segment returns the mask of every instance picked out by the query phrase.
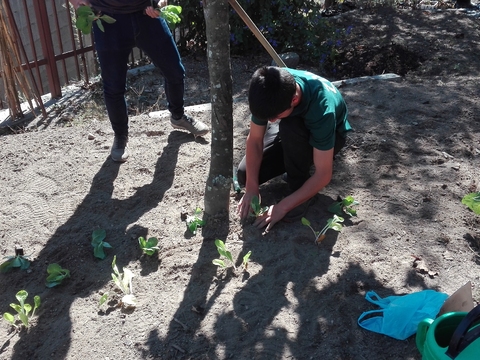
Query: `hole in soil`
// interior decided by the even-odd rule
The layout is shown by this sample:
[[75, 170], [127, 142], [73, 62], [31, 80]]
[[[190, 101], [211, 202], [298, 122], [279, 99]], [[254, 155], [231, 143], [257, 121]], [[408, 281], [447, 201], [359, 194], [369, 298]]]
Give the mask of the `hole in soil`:
[[359, 45], [354, 48], [345, 49], [340, 51], [333, 60], [329, 59], [324, 65], [324, 69], [331, 77], [339, 79], [351, 78], [365, 76], [379, 75], [385, 73], [394, 73], [402, 76], [406, 75], [409, 71], [417, 69], [425, 59], [401, 45], [392, 43], [386, 46], [376, 46], [368, 48], [363, 45]]

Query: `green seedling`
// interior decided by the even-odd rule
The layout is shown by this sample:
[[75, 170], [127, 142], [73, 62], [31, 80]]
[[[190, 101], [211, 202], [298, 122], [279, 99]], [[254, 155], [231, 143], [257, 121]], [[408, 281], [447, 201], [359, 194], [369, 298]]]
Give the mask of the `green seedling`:
[[139, 237], [138, 239], [140, 248], [141, 248], [143, 253], [150, 256], [154, 254], [155, 252], [159, 250], [159, 247], [157, 246], [158, 242], [158, 238], [152, 237], [147, 240], [143, 237]]
[[480, 191], [476, 192], [465, 195], [462, 200], [462, 203], [472, 210], [475, 214], [480, 215]]
[[198, 228], [203, 226], [207, 223], [199, 217], [202, 211], [198, 206], [192, 216], [187, 216], [186, 221], [188, 229], [195, 235]]
[[247, 251], [249, 252], [243, 257], [243, 262], [242, 262], [244, 270], [247, 271], [249, 260], [250, 257], [252, 252], [251, 251]]
[[30, 261], [26, 258], [29, 256], [24, 256], [23, 251], [24, 250], [20, 248], [16, 248], [18, 249], [15, 249], [15, 256], [8, 256], [4, 258], [8, 259], [0, 265], [0, 271], [1, 273], [5, 273], [9, 271], [13, 268], [19, 268], [22, 270], [28, 269], [30, 265]]
[[105, 251], [104, 253], [104, 248], [112, 248], [112, 246], [108, 243], [103, 240], [106, 238], [106, 231], [103, 229], [98, 229], [92, 232], [92, 240], [91, 245], [93, 246], [94, 250], [94, 256], [100, 259], [104, 259], [106, 256]]
[[252, 217], [253, 216], [257, 217], [262, 215], [268, 210], [268, 206], [264, 206], [264, 207], [261, 206], [259, 197], [255, 195], [255, 196], [252, 197], [251, 204], [250, 204], [253, 211]]
[[168, 26], [172, 30], [175, 28], [176, 24], [180, 23], [181, 21], [180, 15], [182, 11], [182, 6], [168, 5], [161, 8], [156, 8], [156, 10], [160, 11], [160, 17], [161, 17], [166, 21]]
[[[29, 326], [29, 320], [35, 315], [35, 311], [40, 305], [41, 301], [38, 295], [34, 296], [34, 302], [33, 311], [31, 305], [25, 302], [28, 296], [27, 291], [21, 289], [16, 295], [17, 301], [18, 299], [19, 304], [10, 303], [10, 305], [17, 313], [18, 318], [26, 328]], [[17, 320], [13, 314], [7, 312], [3, 314], [5, 320], [15, 327], [18, 328], [16, 324]], [[29, 316], [30, 310], [32, 312]]]
[[109, 293], [107, 292], [105, 293], [101, 296], [101, 297], [99, 301], [99, 307], [100, 307], [107, 301]]
[[303, 217], [301, 220], [302, 224], [309, 227], [312, 231], [314, 233], [315, 239], [315, 243], [318, 244], [322, 242], [325, 239], [327, 230], [331, 229], [337, 231], [341, 231], [342, 227], [342, 223], [345, 219], [334, 214], [333, 218], [331, 218], [327, 220], [327, 224], [325, 226], [322, 230], [318, 232], [313, 229], [309, 220]]
[[102, 21], [111, 24], [117, 21], [111, 17], [107, 15], [96, 15], [93, 11], [91, 7], [83, 5], [84, 6], [79, 6], [76, 10], [76, 20], [75, 24], [78, 30], [87, 35], [91, 33], [92, 29], [93, 23], [96, 23], [100, 30], [104, 33], [104, 27]]
[[[220, 255], [220, 257], [223, 257], [230, 261], [231, 264], [235, 270], [237, 270], [231, 252], [227, 249], [225, 243], [221, 240], [216, 238], [215, 243], [218, 252]], [[221, 258], [217, 259], [214, 259], [212, 262], [213, 264], [225, 269], [226, 268], [228, 267], [226, 261]], [[251, 255], [252, 251], [248, 251], [248, 252], [243, 258], [242, 264], [245, 271], [247, 270], [248, 266], [249, 259]]]
[[[119, 272], [119, 271], [116, 265], [116, 256], [114, 256], [112, 263], [112, 268], [114, 272], [111, 275], [113, 280], [115, 284], [123, 294], [121, 302], [126, 307], [136, 307], [136, 299], [133, 293], [132, 283], [133, 273], [128, 269], [124, 267], [123, 270], [123, 274]], [[108, 294], [103, 301], [102, 304], [107, 300]]]
[[329, 211], [341, 217], [342, 216], [347, 215], [352, 216], [356, 216], [357, 214], [356, 210], [351, 207], [360, 203], [351, 196], [347, 196], [346, 198], [340, 201], [334, 203], [330, 206], [328, 207], [328, 211]]
[[[236, 271], [236, 266], [235, 266], [231, 252], [226, 249], [225, 243], [221, 240], [216, 238], [215, 243], [216, 247], [219, 254], [229, 260], [233, 266]], [[225, 261], [220, 258], [219, 259], [215, 259], [211, 262], [215, 265], [225, 268], [227, 267]]]
[[61, 267], [59, 264], [53, 263], [47, 267], [47, 271], [48, 275], [46, 281], [46, 285], [49, 289], [50, 288], [54, 287], [62, 283], [64, 279], [70, 277], [70, 271]]

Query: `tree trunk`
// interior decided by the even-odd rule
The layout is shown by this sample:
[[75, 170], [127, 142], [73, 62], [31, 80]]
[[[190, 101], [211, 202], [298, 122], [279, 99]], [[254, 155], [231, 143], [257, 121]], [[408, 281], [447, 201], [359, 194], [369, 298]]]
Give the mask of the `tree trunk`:
[[210, 216], [216, 215], [224, 211], [228, 214], [232, 178], [233, 158], [233, 130], [232, 81], [230, 61], [228, 1], [224, 0], [206, 0], [204, 4], [204, 14], [206, 22], [207, 52], [212, 110], [211, 115], [212, 136], [211, 147], [211, 159], [209, 175], [207, 180], [205, 194], [205, 213]]

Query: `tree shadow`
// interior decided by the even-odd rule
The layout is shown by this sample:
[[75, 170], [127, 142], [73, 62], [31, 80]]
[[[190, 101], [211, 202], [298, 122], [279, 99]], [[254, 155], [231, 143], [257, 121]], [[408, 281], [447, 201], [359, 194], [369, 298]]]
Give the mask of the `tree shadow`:
[[[28, 287], [32, 293], [41, 295], [43, 303], [39, 311], [36, 325], [20, 336], [13, 349], [12, 360], [29, 359], [65, 358], [71, 343], [72, 320], [70, 314], [70, 306], [78, 297], [87, 297], [110, 281], [112, 254], [116, 252], [118, 268], [139, 256], [138, 244], [132, 245], [131, 239], [145, 234], [148, 229], [136, 226], [127, 229], [129, 225], [135, 223], [141, 216], [157, 206], [162, 200], [166, 191], [172, 186], [180, 145], [194, 140], [179, 132], [173, 132], [169, 135], [167, 143], [157, 161], [151, 183], [141, 186], [131, 197], [121, 200], [113, 198], [114, 182], [120, 172], [120, 164], [112, 162], [110, 158], [106, 159], [92, 180], [90, 190], [70, 218], [56, 230], [42, 249], [32, 267], [35, 274], [45, 274], [48, 263], [57, 262], [70, 270], [72, 275], [68, 282], [57, 288], [49, 289], [42, 287], [43, 281], [34, 276], [29, 277]], [[92, 249], [90, 245], [92, 230], [97, 227], [107, 230], [107, 240], [114, 247], [107, 252], [107, 259], [102, 261], [93, 258]], [[13, 290], [8, 288], [8, 297], [14, 298]], [[52, 327], [57, 335], [62, 333], [62, 337], [52, 337]], [[156, 271], [150, 267], [147, 271]]]
[[[179, 305], [169, 325], [166, 336], [160, 337], [157, 330], [151, 330], [147, 344], [149, 349], [143, 351], [144, 357], [161, 355], [161, 359], [178, 359], [184, 355], [188, 358], [203, 358], [206, 348], [213, 348], [214, 344], [204, 336], [199, 336], [197, 332], [203, 319], [207, 316], [211, 316], [210, 311], [216, 300], [232, 277], [232, 272], [227, 270], [227, 275], [222, 278], [216, 278], [217, 268], [211, 264], [213, 259], [219, 256], [214, 242], [215, 238], [226, 239], [229, 232], [229, 213], [222, 213], [212, 217], [205, 214], [203, 219], [206, 225], [202, 228], [203, 241], [196, 261], [192, 267], [191, 276], [184, 292], [183, 299]], [[216, 285], [215, 290], [209, 295], [212, 284]], [[183, 344], [188, 343], [188, 355]]]

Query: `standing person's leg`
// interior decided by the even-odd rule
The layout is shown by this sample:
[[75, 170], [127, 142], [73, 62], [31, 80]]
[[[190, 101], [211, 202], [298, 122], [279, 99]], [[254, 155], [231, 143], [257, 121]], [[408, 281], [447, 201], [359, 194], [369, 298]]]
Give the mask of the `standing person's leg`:
[[125, 15], [115, 14], [116, 23], [110, 24], [104, 24], [104, 31], [102, 31], [94, 24], [95, 47], [100, 65], [103, 84], [104, 98], [107, 111], [115, 136], [114, 142], [111, 151], [111, 156], [114, 161], [123, 162], [128, 158], [127, 146], [128, 138], [128, 117], [127, 108], [125, 100], [127, 65], [128, 61], [128, 57], [134, 45], [133, 31], [130, 18], [131, 15]]
[[[259, 184], [262, 184], [271, 179], [284, 173], [285, 172], [283, 151], [280, 139], [278, 135], [279, 127], [278, 122], [268, 124], [264, 138], [264, 145], [263, 156], [259, 174]], [[244, 156], [237, 169], [237, 175], [238, 181], [241, 186], [245, 186], [247, 174], [246, 173], [246, 157]]]
[[168, 108], [171, 114], [171, 120], [173, 127], [190, 131], [194, 136], [201, 136], [206, 134], [209, 130], [207, 126], [201, 122], [195, 120], [184, 113], [184, 86], [185, 70], [178, 50], [170, 30], [164, 19], [160, 18], [156, 19], [151, 18], [142, 14], [138, 14], [136, 20], [137, 33], [136, 36], [136, 45], [148, 55], [164, 77], [165, 81], [165, 92], [168, 104]]
[[313, 163], [313, 147], [309, 144], [310, 132], [305, 125], [303, 119], [295, 117], [284, 118], [280, 122], [279, 131], [283, 152], [285, 168], [287, 175], [287, 181], [292, 192], [301, 187], [310, 176], [310, 169]]

